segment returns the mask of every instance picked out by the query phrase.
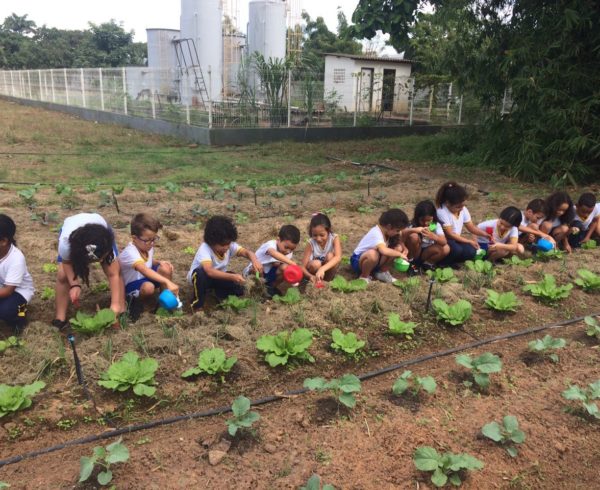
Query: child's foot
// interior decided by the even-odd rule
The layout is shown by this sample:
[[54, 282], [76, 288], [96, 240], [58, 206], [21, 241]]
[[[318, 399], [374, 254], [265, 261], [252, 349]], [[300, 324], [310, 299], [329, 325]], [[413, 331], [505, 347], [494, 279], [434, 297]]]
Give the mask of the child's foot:
[[381, 271], [375, 273], [374, 277], [378, 280], [385, 283], [390, 283], [394, 282], [394, 278], [389, 271]]
[[371, 282], [372, 280], [371, 276], [367, 276], [369, 277], [360, 277], [357, 279], [365, 281], [367, 284]]
[[54, 319], [51, 323], [52, 326], [58, 329], [61, 334], [65, 335], [69, 335], [71, 332], [71, 328], [69, 322], [66, 320]]
[[411, 277], [415, 276], [420, 275], [421, 271], [420, 270], [416, 265], [412, 264], [409, 267], [409, 269], [407, 271], [408, 276]]
[[432, 270], [430, 271], [432, 271], [436, 269], [435, 265], [427, 262], [423, 262], [421, 265], [421, 269], [425, 272]]

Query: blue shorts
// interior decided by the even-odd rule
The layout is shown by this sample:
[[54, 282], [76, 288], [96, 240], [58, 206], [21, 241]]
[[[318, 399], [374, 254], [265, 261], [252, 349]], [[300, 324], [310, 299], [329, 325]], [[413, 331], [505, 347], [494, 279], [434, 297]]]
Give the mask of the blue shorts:
[[[360, 275], [361, 274], [360, 263], [360, 259], [362, 255], [362, 253], [360, 254], [352, 254], [351, 258], [350, 259], [350, 263], [352, 268], [356, 273]], [[379, 264], [377, 264], [373, 270], [372, 269], [371, 273], [376, 273], [380, 271]]]
[[278, 267], [276, 266], [272, 266], [268, 272], [264, 273], [264, 277], [266, 285], [271, 287], [274, 283], [277, 277], [277, 273]]
[[[134, 297], [139, 295], [139, 291], [144, 283], [151, 282], [156, 288], [160, 288], [160, 283], [151, 280], [143, 276], [142, 278], [131, 282], [125, 285], [125, 292], [127, 296], [133, 295]], [[156, 272], [160, 265], [154, 265], [150, 268]], [[133, 294], [137, 292], [138, 294]]]

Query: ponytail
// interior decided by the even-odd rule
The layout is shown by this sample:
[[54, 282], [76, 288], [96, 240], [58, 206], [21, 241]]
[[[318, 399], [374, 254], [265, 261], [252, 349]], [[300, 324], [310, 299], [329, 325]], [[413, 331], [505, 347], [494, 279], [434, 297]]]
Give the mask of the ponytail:
[[450, 181], [443, 184], [439, 189], [436, 195], [435, 202], [437, 207], [440, 208], [446, 203], [453, 205], [458, 204], [465, 201], [468, 196], [467, 192], [465, 188], [454, 181]]

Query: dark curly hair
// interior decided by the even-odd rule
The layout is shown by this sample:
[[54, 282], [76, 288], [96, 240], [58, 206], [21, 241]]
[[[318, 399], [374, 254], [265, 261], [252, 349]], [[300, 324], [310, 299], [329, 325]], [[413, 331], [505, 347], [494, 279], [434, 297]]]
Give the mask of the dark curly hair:
[[287, 224], [289, 225], [283, 225], [280, 229], [278, 233], [278, 238], [283, 241], [287, 240], [297, 245], [300, 241], [300, 230], [296, 226]]
[[438, 223], [436, 208], [434, 204], [431, 200], [425, 200], [419, 202], [415, 207], [412, 222], [412, 226], [417, 227], [421, 227], [420, 219], [428, 216], [432, 217], [432, 223]]
[[557, 218], [556, 213], [560, 206], [566, 203], [568, 207], [564, 214], [557, 219], [563, 224], [569, 224], [573, 221], [575, 213], [574, 212], [572, 199], [567, 192], [559, 191], [552, 194], [546, 199], [545, 208], [546, 220], [553, 220]]
[[70, 260], [72, 264], [74, 273], [74, 279], [80, 277], [86, 285], [89, 285], [89, 264], [93, 262], [99, 262], [109, 264], [114, 260], [113, 243], [114, 245], [114, 235], [111, 229], [99, 224], [87, 224], [73, 231], [69, 237], [70, 251]]
[[217, 215], [212, 217], [206, 222], [204, 232], [204, 242], [211, 246], [228, 244], [237, 240], [238, 236], [237, 228], [230, 217]]
[[403, 229], [408, 227], [409, 223], [409, 219], [405, 212], [399, 209], [395, 208], [391, 208], [381, 214], [378, 221], [381, 226], [385, 226], [389, 225], [393, 228]]
[[13, 220], [8, 216], [4, 214], [0, 214], [0, 239], [7, 239], [11, 244], [16, 245], [16, 241], [14, 237], [16, 230], [16, 226]]

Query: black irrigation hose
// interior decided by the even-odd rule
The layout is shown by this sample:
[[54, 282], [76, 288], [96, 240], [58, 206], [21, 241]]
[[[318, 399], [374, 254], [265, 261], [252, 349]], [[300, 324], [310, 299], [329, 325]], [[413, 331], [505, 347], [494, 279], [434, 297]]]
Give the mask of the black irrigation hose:
[[[118, 429], [69, 441], [65, 443], [49, 447], [0, 460], [0, 468], [12, 464], [69, 447], [112, 438], [123, 434], [127, 434], [160, 426], [173, 424], [182, 421], [219, 415], [230, 412], [232, 408], [225, 406], [200, 412], [172, 417], [142, 424], [132, 425]], [[357, 376], [363, 381], [403, 368], [441, 357], [445, 357], [455, 353], [496, 342], [526, 335], [544, 330], [564, 327], [581, 321], [587, 316], [600, 316], [600, 312], [578, 317], [551, 324], [534, 327], [511, 333], [491, 337], [449, 349], [411, 359], [380, 369]], [[289, 391], [281, 395], [273, 395], [258, 399], [251, 402], [252, 406], [262, 405], [309, 392], [306, 388]]]

